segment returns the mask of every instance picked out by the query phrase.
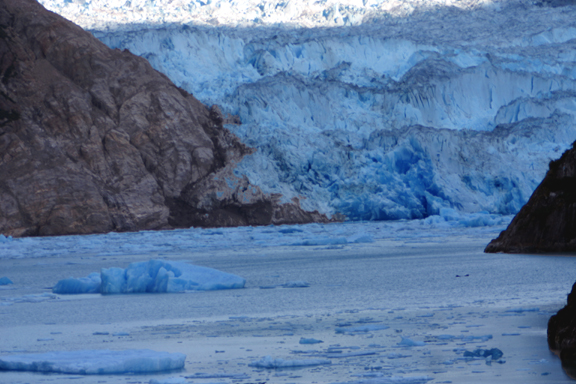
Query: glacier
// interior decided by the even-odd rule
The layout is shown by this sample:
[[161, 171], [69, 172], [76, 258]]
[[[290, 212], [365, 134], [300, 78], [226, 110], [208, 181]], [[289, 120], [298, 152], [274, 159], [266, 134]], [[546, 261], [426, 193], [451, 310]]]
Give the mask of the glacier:
[[53, 293], [62, 294], [98, 293], [107, 294], [146, 293], [174, 293], [194, 290], [201, 291], [244, 288], [246, 281], [243, 277], [209, 268], [180, 262], [157, 260], [150, 260], [146, 262], [132, 262], [126, 269], [116, 267], [108, 268], [102, 268], [101, 273], [91, 273], [88, 277], [76, 278], [69, 278], [61, 280], [52, 288]]
[[244, 158], [235, 171], [266, 192], [282, 194], [286, 201], [298, 198], [303, 208], [353, 220], [387, 220], [444, 217], [448, 214], [514, 214], [525, 203], [546, 172], [549, 161], [559, 157], [576, 138], [576, 5], [554, 6], [555, 1], [487, 0], [419, 0], [233, 1], [229, 0], [191, 1], [40, 0], [41, 4], [83, 26], [111, 48], [126, 49], [149, 60], [154, 67], [206, 104], [219, 104], [224, 113], [238, 116], [242, 124], [225, 125], [257, 152]]

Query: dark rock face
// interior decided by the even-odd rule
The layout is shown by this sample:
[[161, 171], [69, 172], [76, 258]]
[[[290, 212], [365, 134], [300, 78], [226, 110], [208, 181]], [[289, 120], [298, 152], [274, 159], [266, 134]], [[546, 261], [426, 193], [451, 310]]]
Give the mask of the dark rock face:
[[528, 202], [515, 217], [507, 229], [503, 232], [486, 247], [485, 252], [530, 253], [555, 252], [576, 252], [576, 151], [574, 147], [566, 151], [560, 159], [550, 163], [550, 168], [542, 182], [534, 192]]
[[237, 162], [252, 151], [222, 126], [226, 119], [216, 106], [209, 110], [191, 95], [171, 83], [167, 77], [153, 69], [147, 61], [126, 51], [111, 50], [88, 33], [60, 16], [46, 10], [34, 0], [0, 0], [0, 233], [16, 236], [75, 234], [181, 227], [195, 225], [212, 226], [261, 225], [328, 220], [324, 215], [302, 211], [297, 204], [279, 204], [277, 197], [264, 194], [246, 179], [235, 176], [233, 170]]
[[571, 292], [568, 296], [567, 305], [563, 308], [555, 315], [551, 317], [548, 323], [547, 334], [548, 345], [551, 350], [558, 353], [562, 362], [562, 366], [566, 373], [572, 378], [576, 378], [576, 282], [572, 288]]
[[576, 349], [576, 283], [572, 286], [572, 290], [568, 296], [567, 305], [563, 308], [555, 315], [551, 317], [548, 323], [547, 333], [548, 343], [551, 350], [558, 351]]

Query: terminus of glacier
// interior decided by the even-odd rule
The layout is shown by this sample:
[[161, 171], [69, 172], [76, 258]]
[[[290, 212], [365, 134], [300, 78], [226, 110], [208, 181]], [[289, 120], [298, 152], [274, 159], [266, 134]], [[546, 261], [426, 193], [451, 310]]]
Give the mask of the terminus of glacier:
[[[227, 112], [239, 115], [244, 124], [228, 128], [258, 152], [244, 159], [237, 170], [268, 192], [282, 193], [286, 199], [303, 196], [302, 207], [330, 214], [339, 212], [354, 220], [379, 219], [413, 219], [438, 214], [441, 208], [455, 208], [462, 212], [516, 213], [542, 179], [551, 159], [557, 158], [576, 138], [575, 119], [576, 109], [576, 6], [550, 7], [519, 1], [496, 1], [491, 5], [418, 8], [419, 1], [410, 1], [413, 12], [402, 15], [382, 14], [354, 27], [313, 29], [257, 28], [255, 22], [245, 28], [172, 26], [154, 28], [119, 26], [116, 32], [93, 30], [94, 34], [109, 46], [129, 50], [148, 59], [152, 65], [207, 104], [218, 103]], [[57, 11], [70, 11], [60, 0], [43, 1]], [[160, 8], [148, 3], [145, 15], [153, 21]], [[95, 15], [101, 24], [112, 23], [105, 14]], [[87, 8], [76, 14], [80, 22], [90, 12]], [[334, 25], [326, 15], [326, 26]]]

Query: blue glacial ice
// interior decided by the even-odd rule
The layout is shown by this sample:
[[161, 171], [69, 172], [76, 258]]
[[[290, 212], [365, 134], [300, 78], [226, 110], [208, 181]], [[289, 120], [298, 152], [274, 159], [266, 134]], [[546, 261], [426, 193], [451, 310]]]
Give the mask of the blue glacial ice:
[[7, 277], [1, 277], [0, 280], [0, 286], [3, 285], [10, 285], [14, 283]]
[[56, 285], [52, 289], [52, 293], [63, 294], [71, 294], [94, 293], [100, 293], [101, 282], [101, 278], [100, 273], [94, 272], [86, 277], [76, 278], [69, 278], [58, 281]]
[[0, 356], [0, 370], [33, 371], [47, 373], [60, 373], [94, 375], [137, 373], [149, 373], [175, 370], [184, 368], [186, 355], [179, 353], [158, 352], [146, 349], [126, 350], [121, 351], [103, 350], [93, 350], [63, 351], [31, 354], [9, 355]]
[[146, 262], [138, 262], [132, 263], [125, 269], [113, 267], [107, 269], [103, 268], [100, 274], [94, 272], [87, 277], [60, 280], [53, 288], [53, 293], [64, 294], [93, 293], [112, 294], [139, 293], [173, 293], [194, 290], [201, 291], [243, 288], [246, 281], [242, 277], [210, 268], [192, 265], [180, 262], [157, 260], [151, 260]]

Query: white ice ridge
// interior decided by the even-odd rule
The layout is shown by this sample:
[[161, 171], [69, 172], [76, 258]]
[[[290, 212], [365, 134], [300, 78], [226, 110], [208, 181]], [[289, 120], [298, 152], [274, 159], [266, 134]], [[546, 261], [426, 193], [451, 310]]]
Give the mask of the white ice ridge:
[[4, 370], [27, 371], [95, 375], [136, 373], [135, 374], [167, 371], [180, 369], [184, 367], [186, 355], [178, 353], [159, 352], [145, 349], [139, 350], [125, 350], [121, 351], [101, 350], [62, 351], [33, 354], [7, 355], [0, 356], [0, 371]]
[[109, 294], [146, 293], [181, 292], [191, 290], [201, 291], [227, 289], [243, 288], [246, 280], [239, 276], [210, 268], [192, 265], [180, 262], [157, 260], [151, 260], [147, 262], [139, 262], [131, 263], [126, 269], [118, 268], [103, 268], [100, 274], [94, 273], [82, 278], [70, 278], [59, 281], [53, 288], [53, 293], [64, 294], [95, 293]]

